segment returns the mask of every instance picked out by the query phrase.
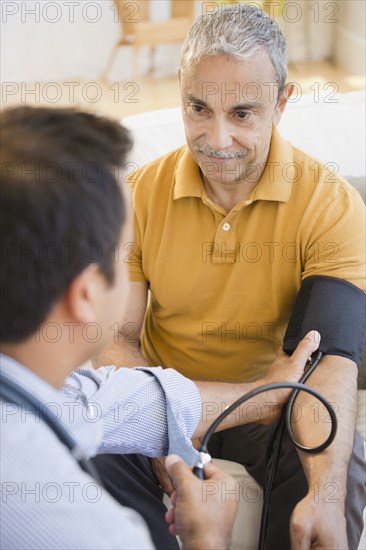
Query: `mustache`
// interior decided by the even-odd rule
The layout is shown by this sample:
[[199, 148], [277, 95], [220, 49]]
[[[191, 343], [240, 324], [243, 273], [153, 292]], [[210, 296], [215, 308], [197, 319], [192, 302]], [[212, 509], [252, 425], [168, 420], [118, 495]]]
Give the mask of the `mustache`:
[[244, 149], [237, 151], [216, 150], [209, 147], [205, 145], [196, 145], [192, 148], [195, 153], [202, 153], [208, 156], [210, 156], [225, 159], [240, 158], [244, 158], [248, 156], [248, 150]]

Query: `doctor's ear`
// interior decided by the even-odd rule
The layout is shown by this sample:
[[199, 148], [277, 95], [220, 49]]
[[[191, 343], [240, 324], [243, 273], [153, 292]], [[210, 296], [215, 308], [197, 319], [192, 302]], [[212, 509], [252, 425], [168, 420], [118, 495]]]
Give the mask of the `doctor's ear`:
[[273, 123], [274, 125], [278, 125], [282, 117], [282, 115], [284, 111], [288, 101], [292, 94], [294, 90], [294, 84], [290, 82], [286, 85], [281, 94], [278, 100], [273, 116]]
[[82, 325], [97, 321], [98, 317], [98, 305], [100, 302], [102, 294], [105, 290], [107, 283], [97, 264], [93, 263], [86, 267], [81, 273], [76, 276], [70, 284], [64, 296], [64, 304], [67, 309], [69, 314], [74, 320]]

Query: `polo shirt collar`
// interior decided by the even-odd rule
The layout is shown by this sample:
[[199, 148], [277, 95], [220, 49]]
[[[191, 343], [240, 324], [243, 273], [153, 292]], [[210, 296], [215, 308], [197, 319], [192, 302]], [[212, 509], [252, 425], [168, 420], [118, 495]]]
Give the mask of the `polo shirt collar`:
[[[298, 176], [293, 159], [293, 149], [291, 144], [281, 136], [276, 127], [273, 126], [270, 148], [268, 159], [263, 175], [250, 196], [250, 201], [263, 200], [285, 202], [289, 199], [291, 192], [292, 184]], [[173, 195], [173, 200], [185, 197], [197, 197], [202, 198], [205, 194], [203, 183], [198, 165], [189, 149], [185, 146], [179, 159], [176, 171]]]
[[273, 126], [269, 155], [267, 160], [266, 167], [260, 180], [254, 189], [250, 197], [252, 201], [258, 200], [262, 200], [283, 202], [287, 202], [290, 196], [293, 182], [296, 181], [297, 173], [294, 166], [292, 145], [282, 137], [275, 126]]
[[199, 167], [194, 157], [188, 147], [185, 146], [178, 162], [175, 177], [175, 182], [173, 194], [173, 199], [177, 199], [187, 197], [202, 197], [204, 189]]

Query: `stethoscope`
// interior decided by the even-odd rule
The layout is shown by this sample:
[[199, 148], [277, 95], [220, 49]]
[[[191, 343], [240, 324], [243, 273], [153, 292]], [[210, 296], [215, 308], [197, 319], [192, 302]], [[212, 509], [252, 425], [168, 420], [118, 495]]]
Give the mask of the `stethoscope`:
[[69, 432], [60, 420], [55, 411], [51, 408], [45, 407], [38, 401], [25, 389], [18, 384], [6, 377], [0, 371], [0, 398], [6, 401], [22, 407], [27, 406], [27, 411], [32, 412], [52, 430], [58, 438], [67, 448], [73, 457], [82, 469], [93, 477], [96, 482], [102, 486], [100, 477], [93, 463], [87, 457], [83, 450], [75, 441]]

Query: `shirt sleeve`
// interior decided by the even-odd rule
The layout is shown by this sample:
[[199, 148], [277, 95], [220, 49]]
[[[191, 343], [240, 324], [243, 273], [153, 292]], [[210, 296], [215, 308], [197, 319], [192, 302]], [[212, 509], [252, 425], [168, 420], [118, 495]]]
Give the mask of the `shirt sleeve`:
[[334, 197], [330, 196], [328, 202], [312, 215], [311, 219], [306, 221], [307, 228], [306, 233], [306, 260], [302, 275], [303, 279], [312, 275], [326, 275], [345, 279], [364, 290], [365, 286], [365, 209], [362, 199], [357, 191], [350, 187]]
[[125, 259], [128, 265], [130, 280], [133, 282], [145, 282], [146, 280], [143, 270], [142, 261], [142, 238], [136, 208], [134, 193], [135, 186], [138, 181], [140, 172], [138, 170], [128, 178], [128, 183], [132, 194], [134, 225], [134, 239], [133, 243], [130, 243], [128, 249]]
[[195, 384], [172, 369], [140, 367], [132, 369], [126, 368], [102, 367], [96, 370], [81, 368], [74, 372], [67, 378], [63, 394], [71, 396], [76, 390], [86, 406], [95, 412], [93, 421], [99, 430], [99, 443], [96, 454], [106, 453], [125, 454], [136, 453], [154, 457], [164, 456], [170, 453], [178, 454], [189, 464], [193, 464], [198, 456], [192, 445], [191, 438], [199, 421], [201, 410], [201, 401], [198, 389]]
[[129, 249], [125, 257], [126, 261], [128, 265], [129, 273], [129, 277], [132, 282], [146, 282], [145, 276], [143, 272], [142, 261], [142, 257], [140, 241], [138, 235], [139, 233], [137, 224], [135, 218], [134, 229], [134, 233], [135, 237], [133, 242], [128, 245]]

